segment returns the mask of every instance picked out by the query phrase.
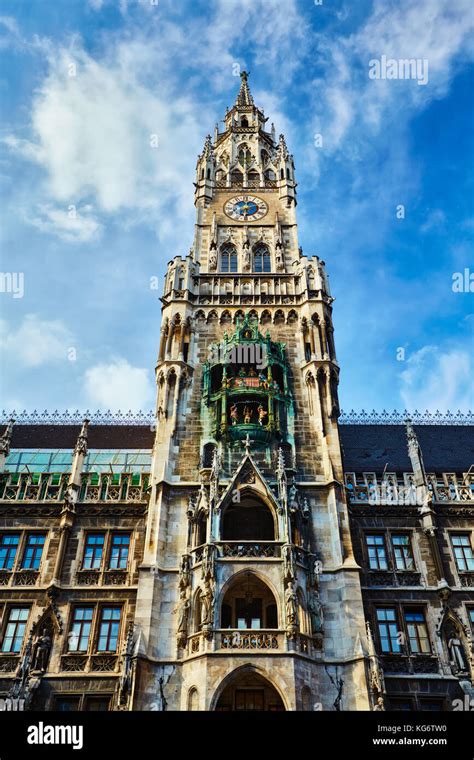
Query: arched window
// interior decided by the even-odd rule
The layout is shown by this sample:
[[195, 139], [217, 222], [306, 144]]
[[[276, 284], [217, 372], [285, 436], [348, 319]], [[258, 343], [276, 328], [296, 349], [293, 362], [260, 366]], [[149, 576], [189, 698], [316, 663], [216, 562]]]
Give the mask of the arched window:
[[211, 179], [211, 171], [208, 167], [207, 172], [207, 179]]
[[[278, 611], [276, 599], [268, 586], [250, 571], [237, 575], [225, 594], [221, 608], [221, 629], [251, 629], [255, 630], [262, 629], [278, 629]], [[227, 643], [232, 649], [233, 643], [231, 638]]]
[[286, 170], [286, 176], [289, 181], [290, 178], [290, 171], [288, 167]]
[[247, 117], [243, 116], [241, 119], [241, 126], [244, 127], [248, 127], [249, 125]]
[[265, 272], [266, 273], [271, 271], [271, 264], [270, 253], [268, 248], [264, 243], [260, 243], [255, 246], [254, 251], [254, 272], [259, 273]]
[[285, 169], [281, 168], [280, 173], [280, 178], [283, 179], [285, 178], [285, 175], [284, 170]]
[[222, 245], [221, 252], [221, 272], [237, 272], [238, 270], [237, 252], [235, 246], [229, 243]]
[[265, 504], [258, 499], [250, 496], [242, 499], [240, 502], [236, 503], [231, 502], [224, 511], [222, 527], [222, 540], [237, 541], [241, 540], [246, 541], [271, 541], [275, 540], [275, 526], [272, 512]]
[[196, 687], [192, 687], [188, 693], [188, 711], [196, 711], [199, 709], [198, 704], [198, 691]]

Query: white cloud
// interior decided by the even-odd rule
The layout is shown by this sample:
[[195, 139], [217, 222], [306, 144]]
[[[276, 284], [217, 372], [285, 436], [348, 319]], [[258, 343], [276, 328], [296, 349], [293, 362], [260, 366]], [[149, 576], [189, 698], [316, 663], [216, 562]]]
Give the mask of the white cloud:
[[102, 226], [92, 214], [90, 206], [85, 206], [79, 209], [72, 205], [67, 208], [54, 207], [49, 204], [40, 204], [35, 211], [36, 215], [30, 216], [24, 213], [24, 219], [43, 233], [53, 234], [65, 242], [76, 243], [87, 243], [98, 238], [102, 230]]
[[131, 410], [145, 410], [151, 407], [154, 401], [154, 389], [147, 369], [134, 367], [126, 360], [122, 358], [115, 358], [111, 362], [97, 364], [89, 368], [85, 373], [84, 382], [87, 406], [105, 409], [126, 411]]
[[444, 348], [428, 345], [413, 353], [406, 361], [406, 367], [400, 374], [400, 395], [405, 408], [410, 411], [437, 411], [465, 411], [474, 408], [474, 386], [472, 381], [473, 369], [472, 353], [462, 348]]
[[74, 345], [74, 340], [70, 332], [61, 320], [44, 320], [33, 314], [26, 315], [18, 328], [12, 328], [5, 319], [0, 320], [0, 348], [2, 349], [4, 362], [11, 361], [17, 366], [32, 368], [53, 362], [68, 361], [67, 353], [69, 348]]
[[423, 234], [434, 229], [439, 229], [444, 227], [446, 220], [446, 215], [442, 209], [434, 209], [428, 214], [425, 222], [421, 225], [420, 230]]
[[[46, 194], [57, 202], [80, 204], [93, 199], [97, 207], [106, 213], [132, 209], [152, 214], [171, 203], [180, 214], [179, 198], [188, 199], [197, 149], [201, 135], [194, 103], [186, 97], [171, 97], [164, 83], [153, 92], [142, 84], [141, 77], [153, 64], [154, 47], [131, 42], [116, 46], [102, 61], [93, 60], [77, 43], [69, 49], [49, 50], [49, 73], [32, 102], [32, 141], [20, 140], [11, 134], [5, 141], [12, 150], [28, 160], [36, 162], [45, 169], [47, 178]], [[158, 148], [152, 147], [153, 135], [157, 135]]]
[[[326, 147], [332, 150], [352, 150], [354, 140], [370, 142], [373, 136], [389, 126], [391, 118], [403, 119], [405, 115], [424, 107], [432, 100], [444, 96], [456, 71], [473, 53], [469, 41], [474, 25], [471, 0], [419, 0], [415, 3], [410, 0], [376, 0], [373, 12], [358, 31], [345, 38], [329, 39], [321, 34], [319, 48], [326, 60], [326, 77], [317, 83], [316, 94], [325, 116]], [[428, 59], [429, 82], [425, 87], [412, 80], [371, 80], [368, 75], [370, 59], [380, 59], [382, 55], [397, 59]], [[357, 126], [356, 132], [350, 128]]]

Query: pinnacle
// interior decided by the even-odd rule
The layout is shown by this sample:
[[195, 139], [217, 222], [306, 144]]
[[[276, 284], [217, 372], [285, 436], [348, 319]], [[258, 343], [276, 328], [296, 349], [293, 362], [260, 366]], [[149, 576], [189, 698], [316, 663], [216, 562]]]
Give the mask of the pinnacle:
[[250, 106], [254, 105], [253, 99], [248, 83], [248, 72], [242, 71], [240, 74], [241, 80], [241, 84], [239, 92], [236, 101], [235, 105], [240, 106]]

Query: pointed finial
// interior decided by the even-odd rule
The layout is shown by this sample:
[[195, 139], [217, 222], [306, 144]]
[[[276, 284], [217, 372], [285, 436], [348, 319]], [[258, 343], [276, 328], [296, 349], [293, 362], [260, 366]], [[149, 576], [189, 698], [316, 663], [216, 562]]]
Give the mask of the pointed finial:
[[2, 454], [6, 457], [9, 455], [14, 422], [16, 421], [11, 417], [3, 434], [0, 438], [0, 454]]
[[86, 455], [88, 450], [87, 445], [87, 431], [89, 423], [89, 419], [85, 418], [82, 425], [81, 430], [77, 439], [74, 451], [75, 454]]
[[248, 84], [248, 79], [249, 73], [246, 71], [242, 71], [240, 74], [241, 80], [241, 84], [239, 92], [237, 97], [236, 104], [238, 106], [250, 106], [254, 105], [253, 97], [252, 96]]
[[248, 433], [245, 439], [245, 443], [244, 444], [247, 456], [248, 455], [250, 455], [250, 437]]

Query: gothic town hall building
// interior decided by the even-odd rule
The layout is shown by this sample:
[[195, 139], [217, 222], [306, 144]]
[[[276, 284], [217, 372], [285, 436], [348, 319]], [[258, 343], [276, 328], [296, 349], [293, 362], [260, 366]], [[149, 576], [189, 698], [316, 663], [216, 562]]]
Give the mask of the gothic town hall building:
[[3, 422], [0, 453], [0, 696], [18, 700], [24, 709], [47, 710], [307, 711], [312, 710], [454, 710], [474, 699], [474, 487], [472, 421], [470, 417], [341, 416], [338, 399], [339, 372], [332, 322], [333, 303], [324, 261], [304, 254], [298, 243], [295, 165], [284, 139], [254, 103], [245, 71], [234, 106], [226, 112], [223, 131], [207, 137], [197, 164], [195, 187], [196, 232], [189, 255], [177, 255], [168, 263], [162, 299], [162, 322], [156, 369], [156, 413], [152, 416], [21, 416]]

